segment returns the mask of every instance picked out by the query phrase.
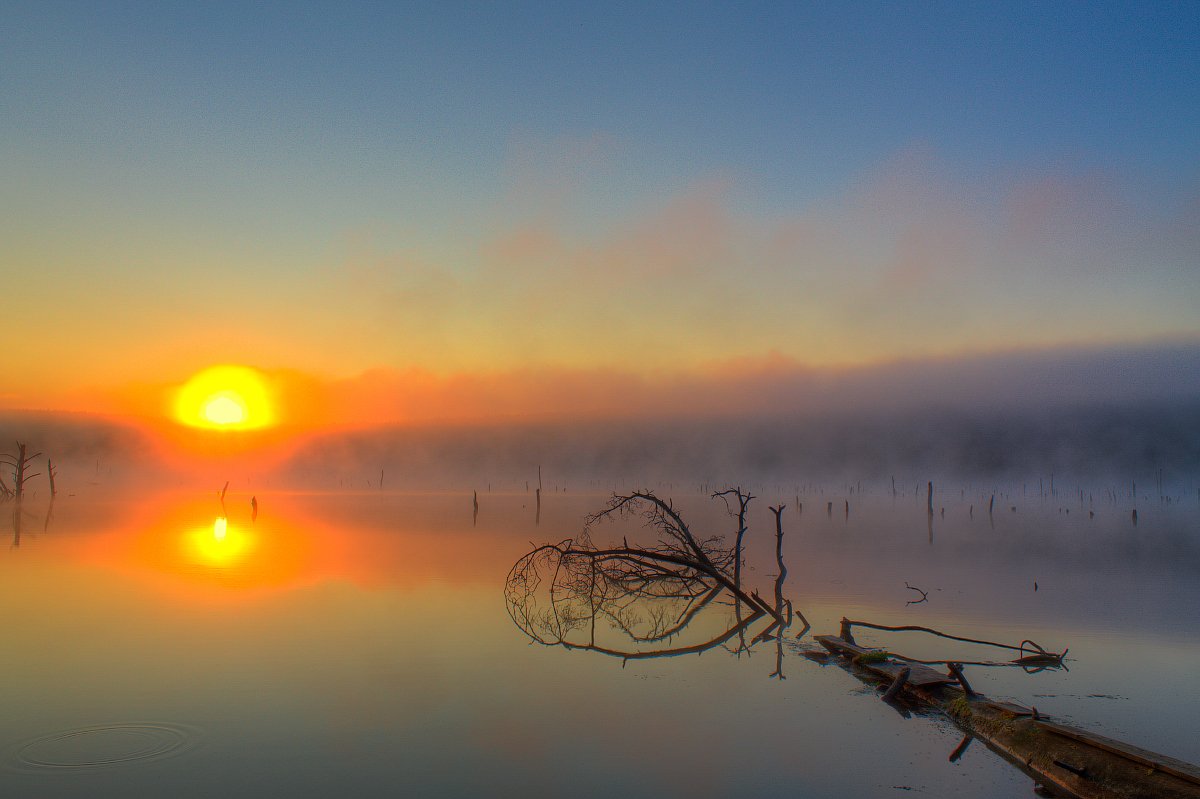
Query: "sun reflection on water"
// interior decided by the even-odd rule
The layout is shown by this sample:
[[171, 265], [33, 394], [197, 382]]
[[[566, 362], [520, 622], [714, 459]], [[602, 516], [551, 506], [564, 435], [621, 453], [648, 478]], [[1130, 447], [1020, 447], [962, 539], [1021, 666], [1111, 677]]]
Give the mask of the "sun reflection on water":
[[192, 530], [185, 536], [186, 554], [189, 562], [218, 569], [228, 569], [239, 565], [251, 556], [256, 547], [257, 539], [254, 533], [241, 527], [229, 524], [227, 517], [218, 516], [211, 525]]
[[407, 497], [379, 498], [378, 504], [355, 495], [227, 494], [223, 504], [209, 492], [165, 492], [115, 504], [121, 511], [73, 549], [77, 556], [151, 584], [165, 596], [199, 603], [238, 601], [330, 581], [347, 582], [364, 586], [427, 585], [430, 581], [449, 582], [475, 581], [491, 577], [498, 561], [510, 559], [511, 545], [503, 537], [473, 528], [458, 529], [452, 509], [460, 507], [456, 499], [424, 501], [425, 514], [413, 514], [414, 499]]

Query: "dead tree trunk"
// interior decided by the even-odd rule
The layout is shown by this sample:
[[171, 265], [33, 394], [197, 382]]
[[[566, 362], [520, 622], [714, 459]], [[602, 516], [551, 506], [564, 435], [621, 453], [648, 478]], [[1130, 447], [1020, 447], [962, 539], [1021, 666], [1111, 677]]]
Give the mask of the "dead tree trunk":
[[29, 473], [28, 468], [31, 462], [36, 458], [41, 456], [41, 451], [32, 455], [27, 455], [27, 445], [17, 440], [17, 455], [0, 455], [0, 462], [13, 468], [14, 485], [11, 492], [16, 500], [20, 501], [23, 497], [25, 484], [28, 480], [40, 475], [40, 473]]
[[735, 556], [733, 566], [734, 584], [740, 588], [741, 584], [741, 573], [743, 538], [747, 531], [746, 522], [746, 516], [749, 504], [754, 496], [748, 492], [743, 492], [740, 487], [714, 493], [713, 498], [722, 497], [732, 516], [734, 512], [728, 501], [730, 495], [735, 496], [738, 502], [738, 509], [736, 513], [738, 520], [738, 529], [736, 535], [734, 551]]

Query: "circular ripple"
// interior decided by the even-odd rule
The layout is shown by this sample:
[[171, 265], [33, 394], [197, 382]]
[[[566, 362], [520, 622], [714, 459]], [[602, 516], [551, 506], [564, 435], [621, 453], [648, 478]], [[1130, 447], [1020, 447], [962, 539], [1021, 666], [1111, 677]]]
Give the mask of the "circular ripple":
[[163, 759], [177, 755], [193, 747], [200, 736], [196, 729], [182, 725], [166, 723], [118, 723], [69, 730], [40, 737], [20, 744], [13, 753], [13, 765], [22, 770], [70, 770], [110, 768]]

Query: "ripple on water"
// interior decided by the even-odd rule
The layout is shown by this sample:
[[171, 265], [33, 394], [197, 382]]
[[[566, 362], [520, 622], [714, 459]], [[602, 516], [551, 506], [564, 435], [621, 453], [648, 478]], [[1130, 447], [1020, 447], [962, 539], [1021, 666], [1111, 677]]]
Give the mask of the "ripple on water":
[[78, 728], [46, 735], [22, 742], [13, 747], [5, 759], [7, 767], [21, 771], [71, 771], [104, 769], [160, 760], [179, 755], [194, 748], [199, 741], [200, 733], [198, 729], [184, 725], [158, 722], [127, 722]]

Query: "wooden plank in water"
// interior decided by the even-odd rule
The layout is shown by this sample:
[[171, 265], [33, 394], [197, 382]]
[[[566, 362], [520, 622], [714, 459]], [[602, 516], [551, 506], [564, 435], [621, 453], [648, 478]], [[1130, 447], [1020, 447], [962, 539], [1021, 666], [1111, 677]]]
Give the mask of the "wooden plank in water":
[[993, 700], [985, 700], [992, 706], [1002, 711], [1010, 714], [1016, 717], [1033, 716], [1033, 711], [1031, 708], [1012, 702]]
[[[978, 694], [971, 702], [971, 712], [960, 716], [951, 713], [946, 702], [961, 694], [952, 687], [944, 691], [911, 691], [908, 696], [944, 711], [964, 730], [982, 740], [987, 746], [1057, 795], [1089, 799], [1200, 799], [1200, 769], [1193, 765], [1093, 733], [1032, 717], [1033, 710], [1012, 702], [990, 700]], [[861, 680], [870, 681], [870, 677], [888, 679], [906, 664], [902, 661], [889, 663], [859, 663], [859, 669], [851, 669], [848, 659], [874, 650], [849, 643], [837, 635], [814, 636], [827, 651], [844, 657], [843, 666]], [[942, 683], [952, 682], [946, 676], [933, 672]]]
[[[894, 679], [903, 668], [910, 669], [908, 684], [920, 687], [953, 684], [958, 682], [951, 677], [921, 664], [905, 662], [890, 661], [874, 663], [859, 663], [860, 666], [878, 674]], [[830, 651], [852, 657], [877, 651], [872, 649], [852, 644], [837, 636], [823, 635], [814, 637], [820, 644]]]
[[1167, 773], [1191, 783], [1200, 785], [1200, 769], [1189, 763], [1131, 745], [1099, 734], [1062, 725], [1039, 718], [1036, 723], [1044, 729], [1094, 747], [1119, 755], [1139, 764]]

